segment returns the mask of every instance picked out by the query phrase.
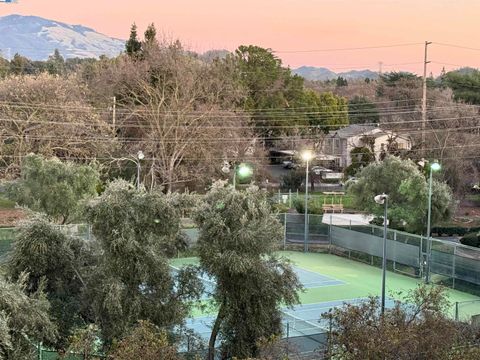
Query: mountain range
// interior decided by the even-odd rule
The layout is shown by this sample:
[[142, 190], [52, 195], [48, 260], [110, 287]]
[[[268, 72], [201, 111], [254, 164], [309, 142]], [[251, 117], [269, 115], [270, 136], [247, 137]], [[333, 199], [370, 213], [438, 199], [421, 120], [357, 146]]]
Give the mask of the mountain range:
[[303, 66], [295, 69], [292, 69], [292, 73], [296, 74], [303, 77], [308, 80], [318, 80], [323, 81], [335, 79], [339, 77], [342, 77], [348, 80], [361, 79], [378, 79], [378, 73], [367, 69], [363, 70], [353, 70], [346, 72], [336, 73], [332, 71], [327, 68], [307, 66]]
[[82, 57], [80, 58], [98, 57], [101, 55], [113, 56], [117, 55], [124, 50], [125, 43], [124, 40], [117, 39], [101, 34], [90, 28], [80, 25], [71, 25], [64, 23], [35, 16], [8, 15], [0, 18], [0, 45], [1, 55], [6, 58], [11, 58], [16, 52], [33, 60], [46, 60], [57, 48], [65, 58]]
[[[64, 58], [97, 58], [101, 55], [115, 56], [124, 50], [125, 41], [107, 36], [82, 25], [71, 25], [57, 21], [34, 16], [10, 15], [0, 18], [0, 55], [10, 60], [16, 52], [33, 60], [45, 60], [57, 49]], [[308, 80], [332, 80], [340, 76], [348, 80], [369, 78], [374, 79], [378, 78], [378, 73], [368, 70], [354, 70], [340, 73], [336, 73], [326, 68], [321, 67], [303, 66], [291, 71], [301, 76]], [[224, 57], [228, 50], [211, 50], [199, 56], [209, 62], [213, 57]]]

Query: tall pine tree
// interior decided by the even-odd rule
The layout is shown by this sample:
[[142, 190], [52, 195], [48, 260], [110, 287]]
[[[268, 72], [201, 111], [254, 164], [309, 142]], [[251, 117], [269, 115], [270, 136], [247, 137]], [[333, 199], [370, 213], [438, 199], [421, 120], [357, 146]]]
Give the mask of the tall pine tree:
[[141, 49], [141, 43], [138, 39], [137, 31], [137, 27], [135, 23], [131, 26], [130, 36], [126, 43], [126, 53], [130, 56], [134, 57], [138, 55], [140, 53]]

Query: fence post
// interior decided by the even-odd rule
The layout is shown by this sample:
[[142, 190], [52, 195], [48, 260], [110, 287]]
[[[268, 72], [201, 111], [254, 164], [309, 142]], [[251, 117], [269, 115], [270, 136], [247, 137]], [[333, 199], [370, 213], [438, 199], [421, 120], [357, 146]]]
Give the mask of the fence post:
[[350, 218], [349, 223], [349, 230], [352, 230], [352, 221]]
[[455, 289], [455, 285], [456, 271], [456, 250], [457, 246], [455, 244], [454, 246], [453, 256], [452, 265], [452, 288]]
[[332, 338], [331, 340], [332, 334], [332, 319], [330, 316], [329, 321], [329, 328], [327, 344], [327, 358], [329, 359], [331, 358], [332, 342]]
[[455, 320], [458, 321], [459, 319], [459, 302], [456, 302], [455, 305]]
[[332, 243], [332, 234], [331, 236], [332, 228], [332, 216], [330, 213], [329, 226], [329, 253], [331, 253]]
[[284, 216], [284, 237], [283, 246], [283, 250], [286, 250], [286, 245], [287, 229], [287, 213], [285, 213]]
[[279, 204], [282, 202], [281, 195], [281, 191], [279, 187], [278, 192], [278, 202]]
[[420, 279], [424, 278], [423, 277], [424, 260], [423, 253], [423, 236], [420, 236], [420, 245], [419, 249], [420, 269]]
[[286, 350], [287, 354], [286, 354], [288, 359], [289, 353], [289, 323], [287, 320], [286, 327], [286, 331], [287, 345]]
[[[397, 240], [397, 232], [395, 229], [393, 233], [393, 239], [395, 243]], [[396, 262], [397, 261], [393, 260], [393, 269], [395, 273], [396, 271]], [[395, 257], [394, 258], [395, 260]]]

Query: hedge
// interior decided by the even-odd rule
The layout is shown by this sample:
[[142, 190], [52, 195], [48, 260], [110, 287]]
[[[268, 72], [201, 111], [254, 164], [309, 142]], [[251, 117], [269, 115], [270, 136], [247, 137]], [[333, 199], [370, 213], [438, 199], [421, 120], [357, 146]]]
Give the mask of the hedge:
[[455, 236], [453, 235], [463, 236], [469, 233], [475, 233], [480, 231], [480, 227], [475, 227], [467, 228], [469, 227], [451, 226], [446, 226], [444, 227], [433, 227], [431, 231], [431, 234], [435, 234], [438, 236]]
[[469, 233], [460, 239], [460, 242], [464, 245], [466, 245], [476, 247], [480, 247], [480, 238], [479, 233], [475, 232], [471, 232], [473, 233]]

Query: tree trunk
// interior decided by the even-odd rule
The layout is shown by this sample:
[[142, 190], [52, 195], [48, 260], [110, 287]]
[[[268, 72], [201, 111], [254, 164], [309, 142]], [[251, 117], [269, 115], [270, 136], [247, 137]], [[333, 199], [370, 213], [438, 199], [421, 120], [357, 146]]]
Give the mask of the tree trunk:
[[208, 355], [207, 359], [210, 360], [215, 360], [215, 345], [217, 336], [222, 322], [224, 317], [225, 307], [224, 303], [223, 301], [221, 305], [216, 319], [213, 327], [209, 341], [208, 350]]

